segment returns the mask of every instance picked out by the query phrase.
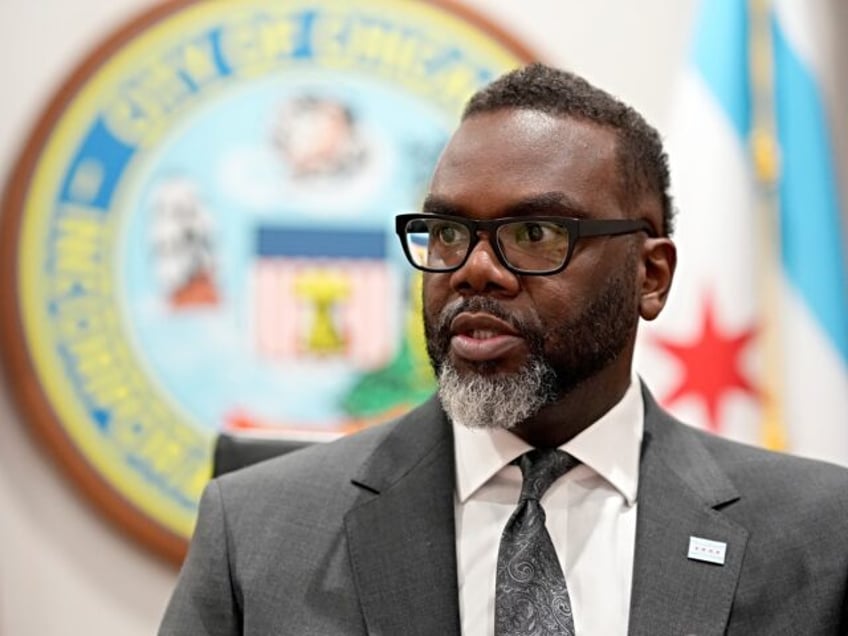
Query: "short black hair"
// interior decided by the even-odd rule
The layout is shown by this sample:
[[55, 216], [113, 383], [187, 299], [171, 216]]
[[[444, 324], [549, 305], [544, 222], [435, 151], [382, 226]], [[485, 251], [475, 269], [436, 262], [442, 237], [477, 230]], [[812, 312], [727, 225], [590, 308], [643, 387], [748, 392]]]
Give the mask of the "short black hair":
[[660, 233], [671, 234], [673, 227], [673, 206], [670, 193], [670, 179], [667, 156], [658, 132], [634, 109], [575, 74], [538, 63], [534, 63], [503, 75], [473, 95], [464, 109], [462, 120], [478, 114], [513, 108], [541, 111], [550, 115], [568, 117], [591, 122], [614, 130], [618, 139], [617, 150], [621, 183], [620, 195], [625, 206], [634, 207], [643, 194], [656, 196], [661, 203], [663, 228]]

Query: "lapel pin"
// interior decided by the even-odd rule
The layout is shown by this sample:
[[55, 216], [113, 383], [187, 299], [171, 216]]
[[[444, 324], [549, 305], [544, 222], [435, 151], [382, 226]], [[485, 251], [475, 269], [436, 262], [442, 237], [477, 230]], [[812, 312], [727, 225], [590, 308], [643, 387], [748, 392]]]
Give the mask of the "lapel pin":
[[724, 566], [727, 546], [726, 542], [715, 541], [693, 536], [690, 536], [688, 554], [689, 559], [713, 563]]

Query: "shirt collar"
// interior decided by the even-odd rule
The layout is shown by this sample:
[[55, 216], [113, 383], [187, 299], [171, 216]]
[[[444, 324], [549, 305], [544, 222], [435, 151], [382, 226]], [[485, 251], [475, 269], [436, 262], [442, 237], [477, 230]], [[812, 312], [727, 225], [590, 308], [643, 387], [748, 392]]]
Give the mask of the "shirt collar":
[[[640, 449], [644, 426], [644, 407], [639, 378], [634, 375], [628, 388], [621, 400], [599, 419], [560, 448], [577, 458], [584, 465], [599, 475], [619, 491], [629, 506], [636, 502]], [[463, 503], [507, 464], [533, 447], [515, 435], [503, 429], [472, 429], [453, 422], [457, 498]]]

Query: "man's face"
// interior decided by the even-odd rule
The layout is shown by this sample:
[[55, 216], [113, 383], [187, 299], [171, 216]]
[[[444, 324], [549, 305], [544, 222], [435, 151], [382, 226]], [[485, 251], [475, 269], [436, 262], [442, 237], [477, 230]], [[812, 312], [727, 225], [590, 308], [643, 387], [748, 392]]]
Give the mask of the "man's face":
[[[629, 370], [639, 310], [637, 275], [639, 235], [581, 239], [565, 271], [550, 276], [517, 276], [502, 267], [486, 239], [479, 242], [463, 267], [454, 273], [424, 275], [424, 314], [429, 353], [440, 382], [440, 395], [450, 417], [467, 425], [513, 427], [581, 383], [614, 365]], [[463, 123], [446, 148], [434, 174], [425, 210], [481, 219], [529, 215], [562, 216], [597, 219], [619, 219], [628, 217], [621, 207], [614, 132], [596, 125], [528, 110], [510, 110], [474, 115]]]

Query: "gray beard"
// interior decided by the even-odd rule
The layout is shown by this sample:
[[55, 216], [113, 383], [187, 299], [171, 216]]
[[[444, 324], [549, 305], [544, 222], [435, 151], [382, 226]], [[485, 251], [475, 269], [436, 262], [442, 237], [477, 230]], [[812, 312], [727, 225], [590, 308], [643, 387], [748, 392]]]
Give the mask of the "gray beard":
[[439, 369], [439, 395], [443, 408], [452, 421], [470, 428], [487, 429], [502, 428], [508, 430], [513, 429], [523, 421], [534, 415], [543, 407], [556, 399], [556, 375], [553, 369], [540, 358], [534, 355], [518, 373], [506, 375], [495, 374], [459, 373], [448, 360]]

